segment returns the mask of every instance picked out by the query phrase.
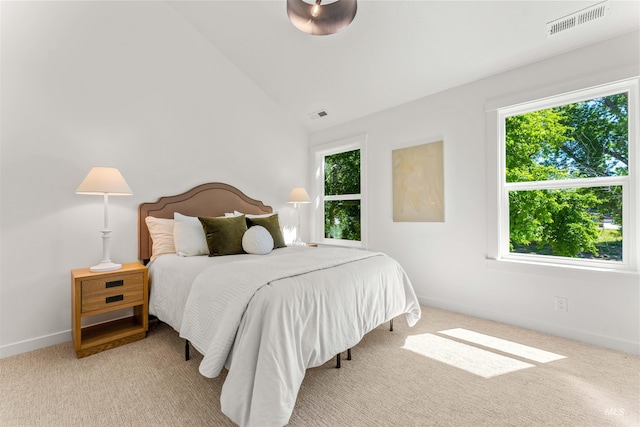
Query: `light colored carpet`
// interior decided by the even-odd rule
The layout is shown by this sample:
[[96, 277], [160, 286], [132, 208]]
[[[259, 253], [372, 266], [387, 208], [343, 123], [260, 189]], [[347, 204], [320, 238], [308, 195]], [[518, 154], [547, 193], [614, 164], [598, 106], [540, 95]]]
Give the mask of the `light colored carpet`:
[[[368, 334], [353, 350], [353, 361], [343, 360], [342, 369], [335, 369], [335, 360], [307, 372], [289, 425], [298, 426], [640, 426], [640, 358], [494, 322], [423, 306], [423, 319], [413, 328], [408, 328], [403, 317], [396, 318], [393, 333], [384, 325]], [[194, 351], [190, 362], [183, 361], [183, 342], [170, 327], [160, 324], [150, 329], [147, 339], [77, 360], [72, 345], [68, 343], [0, 360], [0, 426], [221, 426], [234, 425], [220, 412], [219, 395], [225, 375], [214, 379], [203, 378], [197, 371], [201, 356]], [[479, 344], [469, 342], [479, 337], [478, 333], [494, 338]], [[510, 342], [526, 345], [507, 348]]]

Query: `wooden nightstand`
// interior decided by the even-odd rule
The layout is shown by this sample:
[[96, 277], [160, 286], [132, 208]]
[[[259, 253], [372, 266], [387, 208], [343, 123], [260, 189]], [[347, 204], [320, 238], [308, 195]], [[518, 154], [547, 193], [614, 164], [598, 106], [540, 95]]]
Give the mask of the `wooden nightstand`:
[[[120, 270], [104, 272], [91, 272], [88, 268], [71, 270], [72, 333], [74, 346], [79, 358], [145, 338], [148, 327], [148, 269], [140, 263], [135, 262], [122, 265]], [[82, 328], [82, 318], [122, 309], [133, 306], [133, 315], [128, 317]]]

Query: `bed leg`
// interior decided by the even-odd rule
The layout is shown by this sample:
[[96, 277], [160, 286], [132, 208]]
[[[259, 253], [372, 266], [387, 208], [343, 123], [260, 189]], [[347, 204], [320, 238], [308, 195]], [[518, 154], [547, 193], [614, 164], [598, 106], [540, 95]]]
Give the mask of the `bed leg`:
[[190, 359], [190, 350], [189, 341], [187, 340], [185, 340], [185, 361], [189, 361]]
[[[336, 356], [336, 368], [341, 368], [341, 353], [338, 353]], [[351, 353], [351, 349], [350, 347], [347, 351], [347, 360], [352, 360]]]
[[390, 331], [393, 331], [393, 319], [391, 319], [390, 322]]

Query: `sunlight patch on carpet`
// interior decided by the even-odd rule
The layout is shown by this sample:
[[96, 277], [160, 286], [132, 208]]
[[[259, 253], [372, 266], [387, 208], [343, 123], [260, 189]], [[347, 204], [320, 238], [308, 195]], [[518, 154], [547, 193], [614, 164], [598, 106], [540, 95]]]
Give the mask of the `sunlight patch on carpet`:
[[472, 343], [477, 344], [519, 357], [535, 361], [541, 363], [546, 363], [566, 358], [565, 356], [560, 355], [510, 341], [479, 333], [461, 328], [457, 328], [448, 330], [439, 331], [439, 333], [466, 341]]
[[419, 335], [408, 336], [402, 348], [423, 356], [466, 371], [485, 378], [489, 378], [533, 367], [534, 365], [504, 356], [469, 345], [427, 333]]

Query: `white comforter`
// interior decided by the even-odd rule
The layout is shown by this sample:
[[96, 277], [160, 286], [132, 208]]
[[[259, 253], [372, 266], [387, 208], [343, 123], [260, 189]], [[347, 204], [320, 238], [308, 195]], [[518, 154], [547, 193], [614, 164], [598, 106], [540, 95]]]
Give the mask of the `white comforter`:
[[240, 426], [282, 426], [287, 424], [293, 410], [298, 392], [307, 368], [321, 365], [339, 353], [357, 344], [367, 332], [398, 315], [405, 313], [409, 325], [413, 326], [420, 318], [420, 307], [409, 280], [401, 266], [394, 260], [380, 253], [334, 248], [319, 248], [311, 250], [301, 250], [275, 257], [267, 257], [206, 268], [194, 281], [186, 304], [179, 336], [189, 340], [204, 357], [200, 366], [200, 373], [208, 377], [218, 376], [225, 365], [229, 370], [221, 395], [221, 411]]

